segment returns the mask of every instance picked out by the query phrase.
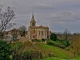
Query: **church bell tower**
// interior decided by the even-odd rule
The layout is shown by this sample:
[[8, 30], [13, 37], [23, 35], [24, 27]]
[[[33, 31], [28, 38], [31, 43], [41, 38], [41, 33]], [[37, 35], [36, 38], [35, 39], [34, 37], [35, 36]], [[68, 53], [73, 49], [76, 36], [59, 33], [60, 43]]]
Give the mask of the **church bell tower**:
[[36, 26], [36, 20], [35, 22], [34, 14], [32, 14], [32, 18], [30, 22], [30, 26]]

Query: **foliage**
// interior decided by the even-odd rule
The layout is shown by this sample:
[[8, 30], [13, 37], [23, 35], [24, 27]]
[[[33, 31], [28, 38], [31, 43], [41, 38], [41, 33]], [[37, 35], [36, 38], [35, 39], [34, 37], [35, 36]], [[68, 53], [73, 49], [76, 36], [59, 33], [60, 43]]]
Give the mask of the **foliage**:
[[[59, 47], [53, 45], [49, 45], [42, 42], [33, 42], [27, 41], [23, 43], [18, 41], [16, 42], [15, 42], [11, 44], [12, 58], [14, 60], [21, 60], [19, 59], [26, 60], [31, 60], [31, 59], [35, 60], [42, 59], [48, 57], [53, 57], [66, 58], [70, 58], [72, 53], [65, 50]], [[55, 41], [49, 40], [55, 44], [60, 44], [56, 41]]]
[[53, 45], [61, 48], [65, 48], [65, 45], [60, 42], [57, 41], [59, 40], [55, 41], [50, 40], [46, 43], [49, 45]]
[[9, 60], [10, 59], [9, 55], [10, 57], [10, 46], [7, 42], [0, 40], [0, 60]]
[[65, 42], [67, 43], [66, 47], [69, 47], [70, 46], [70, 42], [68, 41]]
[[64, 35], [64, 39], [67, 40], [68, 40], [69, 37], [71, 37], [71, 34], [68, 29], [66, 29], [63, 34]]
[[43, 60], [63, 60], [61, 58], [53, 57], [47, 57], [49, 58], [40, 59]]
[[17, 40], [17, 33], [14, 33], [13, 36], [13, 41], [16, 40]]
[[11, 45], [11, 49], [12, 53], [11, 51], [12, 55], [12, 59], [15, 60], [20, 60], [20, 53], [22, 52], [19, 52], [20, 48], [23, 46], [22, 42], [16, 42], [12, 44]]
[[72, 41], [73, 39], [72, 43], [73, 42], [71, 45], [71, 47], [74, 51], [74, 55], [77, 55], [75, 54], [80, 55], [80, 35], [76, 34], [75, 36], [74, 34]]
[[48, 42], [47, 40], [47, 44], [50, 45], [54, 45], [54, 43], [53, 42], [49, 40]]
[[24, 50], [23, 56], [23, 60], [27, 60], [30, 59], [28, 60], [37, 59], [37, 60], [40, 59], [41, 55], [41, 53], [39, 51], [27, 50], [25, 52]]
[[3, 33], [7, 28], [10, 29], [8, 28], [14, 26], [10, 24], [12, 23], [8, 23], [14, 18], [15, 15], [13, 10], [9, 7], [5, 10], [5, 11], [4, 13], [0, 7], [0, 28], [1, 36], [1, 40], [3, 37]]
[[22, 26], [18, 28], [20, 31], [21, 38], [23, 36], [25, 36], [26, 32], [26, 26]]
[[16, 41], [18, 42], [16, 42], [12, 44], [11, 43], [11, 48], [12, 50], [19, 49], [23, 46], [22, 42]]
[[56, 40], [60, 42], [59, 43], [63, 44], [65, 47], [69, 47], [70, 46], [70, 42], [67, 40]]
[[52, 33], [50, 37], [51, 40], [56, 41], [57, 39], [57, 38], [56, 34]]
[[33, 40], [31, 41], [33, 42], [41, 42], [41, 40], [35, 39]]

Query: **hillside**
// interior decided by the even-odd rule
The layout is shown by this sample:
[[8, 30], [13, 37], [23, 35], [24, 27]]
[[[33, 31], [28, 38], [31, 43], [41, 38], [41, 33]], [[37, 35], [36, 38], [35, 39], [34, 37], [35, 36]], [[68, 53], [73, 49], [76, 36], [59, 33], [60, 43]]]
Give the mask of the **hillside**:
[[36, 47], [37, 46], [41, 49], [38, 49], [44, 53], [44, 55], [53, 54], [53, 56], [61, 58], [73, 58], [74, 57], [72, 52], [71, 54], [71, 52], [64, 49], [62, 49], [58, 47], [49, 45], [42, 43], [36, 43]]
[[[41, 53], [42, 60], [44, 58], [53, 57], [57, 57], [63, 59], [67, 59], [74, 58], [74, 54], [72, 52], [68, 51], [65, 49], [60, 48], [55, 46], [53, 46], [46, 44], [43, 42], [31, 42], [29, 41], [21, 42], [18, 41], [12, 44], [11, 45], [13, 49], [18, 48], [19, 48], [17, 53], [19, 54], [20, 53], [21, 54], [26, 51], [29, 52], [33, 51], [37, 51]], [[19, 47], [20, 46], [22, 47]]]

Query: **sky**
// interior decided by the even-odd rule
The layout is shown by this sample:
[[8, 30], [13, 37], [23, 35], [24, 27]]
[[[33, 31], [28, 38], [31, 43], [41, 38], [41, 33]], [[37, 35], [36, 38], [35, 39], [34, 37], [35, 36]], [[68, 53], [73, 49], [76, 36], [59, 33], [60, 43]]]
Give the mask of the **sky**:
[[11, 20], [13, 21], [10, 21], [16, 23], [17, 28], [23, 25], [25, 25], [27, 28], [28, 30], [28, 27], [30, 24], [31, 19], [32, 15], [33, 12], [34, 14], [34, 16], [38, 26], [42, 24], [44, 26], [48, 26], [50, 29], [50, 31], [55, 32], [63, 32], [67, 29], [72, 33], [80, 33], [80, 0], [0, 0], [0, 8], [4, 9], [8, 7], [8, 6], [12, 7], [10, 8], [13, 9], [15, 13], [15, 19]]

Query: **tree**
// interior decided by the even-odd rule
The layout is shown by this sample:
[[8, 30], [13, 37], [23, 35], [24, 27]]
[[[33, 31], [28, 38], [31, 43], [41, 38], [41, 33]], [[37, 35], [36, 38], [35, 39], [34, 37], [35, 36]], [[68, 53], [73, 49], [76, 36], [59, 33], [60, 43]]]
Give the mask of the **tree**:
[[19, 30], [17, 29], [13, 29], [11, 30], [10, 30], [12, 35], [11, 36], [10, 40], [11, 38], [11, 41], [15, 41], [18, 40], [18, 34]]
[[63, 34], [64, 35], [64, 39], [67, 40], [68, 40], [68, 38], [70, 35], [69, 31], [67, 30], [69, 29], [66, 29]]
[[[5, 11], [4, 13], [0, 7], [0, 28], [1, 36], [2, 38], [4, 34], [3, 33], [6, 29], [9, 23], [14, 17], [15, 15], [13, 10], [9, 7], [5, 10]], [[9, 24], [9, 26], [10, 26], [10, 25]]]
[[20, 28], [19, 26], [20, 34], [21, 36], [25, 36], [26, 32], [26, 26], [21, 26]]
[[75, 54], [73, 55], [76, 55], [76, 53], [79, 57], [80, 53], [80, 34], [75, 34], [72, 38], [72, 42], [71, 46], [73, 49]]
[[70, 35], [70, 34], [67, 28], [64, 33], [64, 38], [66, 41], [66, 46], [67, 48], [70, 44], [68, 39]]
[[55, 33], [52, 33], [50, 37], [50, 39], [56, 41], [57, 39], [57, 37]]
[[0, 60], [9, 60], [10, 59], [9, 55], [10, 57], [10, 46], [7, 42], [0, 40]]

